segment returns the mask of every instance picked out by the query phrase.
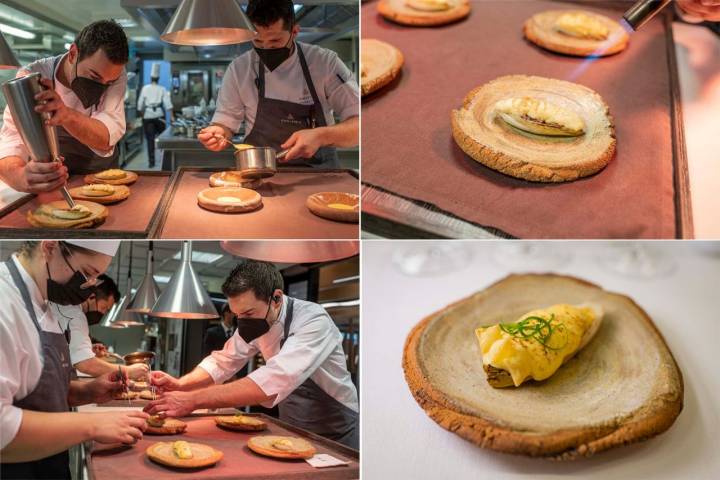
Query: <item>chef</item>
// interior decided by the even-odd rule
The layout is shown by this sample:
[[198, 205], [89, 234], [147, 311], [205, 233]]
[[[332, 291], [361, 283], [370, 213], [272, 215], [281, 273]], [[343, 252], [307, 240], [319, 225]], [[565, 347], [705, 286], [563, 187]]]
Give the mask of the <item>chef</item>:
[[[206, 357], [193, 371], [179, 379], [162, 372], [152, 372], [151, 380], [162, 393], [160, 398], [149, 403], [146, 412], [176, 417], [186, 415], [198, 408], [217, 408], [260, 404], [269, 408], [278, 406], [281, 420], [358, 449], [358, 401], [357, 392], [347, 369], [341, 334], [327, 312], [318, 304], [293, 298], [283, 294], [283, 279], [278, 270], [270, 263], [247, 260], [235, 267], [222, 286], [232, 311], [238, 316], [237, 330], [222, 349]], [[226, 384], [222, 384], [260, 351], [266, 363], [243, 378]]]
[[155, 138], [166, 129], [166, 112], [169, 112], [172, 120], [173, 115], [172, 111], [173, 107], [169, 92], [161, 85], [159, 85], [160, 69], [160, 63], [153, 63], [151, 69], [151, 83], [143, 86], [138, 100], [137, 109], [142, 115], [143, 130], [145, 135], [148, 153], [149, 168], [154, 168], [155, 164]]
[[125, 66], [128, 60], [128, 43], [123, 29], [111, 19], [92, 23], [82, 29], [66, 54], [40, 59], [19, 70], [18, 77], [38, 71], [47, 90], [36, 95], [36, 100], [44, 103], [36, 106], [35, 111], [53, 114], [48, 124], [57, 126], [60, 153], [65, 163], [29, 161], [29, 155], [8, 108], [4, 110], [3, 126], [0, 132], [0, 179], [17, 191], [36, 193], [56, 190], [66, 183], [68, 173], [81, 174], [112, 168], [118, 166], [118, 152], [115, 146], [125, 132], [124, 99], [127, 81]]
[[[235, 59], [227, 69], [218, 96], [217, 107], [210, 126], [200, 131], [198, 138], [209, 150], [218, 151], [228, 146], [227, 142], [245, 121], [246, 135], [243, 142], [250, 145], [271, 147], [277, 150], [290, 149], [281, 162], [292, 165], [338, 166], [335, 147], [350, 147], [358, 145], [359, 88], [352, 74], [335, 52], [318, 46], [296, 42], [300, 28], [295, 19], [294, 6], [291, 0], [249, 0], [246, 13], [259, 32], [253, 41], [254, 48]], [[340, 122], [334, 125], [333, 112], [340, 118]]]
[[116, 252], [119, 241], [42, 241], [27, 243], [8, 260], [0, 265], [0, 432], [0, 478], [70, 478], [67, 450], [73, 445], [92, 440], [102, 443], [133, 443], [143, 436], [147, 415], [136, 410], [106, 413], [77, 413], [68, 411], [70, 406], [109, 401], [122, 385], [118, 373], [104, 375], [92, 381], [70, 381], [71, 369], [68, 341], [57, 321], [57, 305], [80, 304], [88, 297], [98, 275], [106, 270]]
[[[70, 357], [73, 367], [78, 371], [93, 377], [97, 377], [118, 370], [118, 365], [109, 363], [97, 357], [89, 331], [89, 325], [97, 325], [108, 310], [120, 299], [120, 293], [114, 281], [108, 276], [104, 274], [98, 276], [98, 281], [89, 297], [80, 305], [71, 305], [58, 307], [58, 319], [61, 327], [69, 336]], [[149, 368], [146, 364], [136, 364], [120, 367], [127, 377], [134, 380], [139, 380], [145, 378]]]

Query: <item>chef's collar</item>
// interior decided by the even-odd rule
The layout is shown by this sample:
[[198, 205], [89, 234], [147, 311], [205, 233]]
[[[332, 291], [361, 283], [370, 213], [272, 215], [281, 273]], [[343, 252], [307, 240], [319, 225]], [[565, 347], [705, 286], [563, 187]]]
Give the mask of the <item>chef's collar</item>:
[[282, 294], [281, 296], [282, 302], [280, 313], [279, 313], [277, 321], [272, 326], [279, 325], [284, 328], [285, 320], [287, 309], [288, 298], [286, 295]]
[[11, 259], [15, 264], [24, 283], [25, 283], [34, 305], [39, 306], [38, 310], [44, 313], [47, 311], [47, 301], [43, 298], [37, 285], [33, 279], [25, 269], [19, 260], [16, 254], [12, 254]]

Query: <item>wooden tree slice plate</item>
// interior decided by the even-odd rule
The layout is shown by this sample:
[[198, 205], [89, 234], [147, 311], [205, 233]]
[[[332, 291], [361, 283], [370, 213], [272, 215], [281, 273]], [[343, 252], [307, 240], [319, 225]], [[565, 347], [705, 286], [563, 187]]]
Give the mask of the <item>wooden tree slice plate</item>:
[[267, 424], [258, 418], [247, 416], [216, 416], [214, 419], [217, 426], [227, 429], [239, 431], [259, 431], [267, 429]]
[[306, 205], [311, 212], [316, 215], [331, 220], [343, 222], [357, 223], [359, 220], [359, 212], [360, 208], [358, 195], [341, 192], [318, 192], [307, 197]]
[[89, 174], [84, 177], [85, 184], [91, 184], [98, 183], [114, 185], [129, 185], [137, 181], [138, 177], [137, 173], [130, 171], [125, 171], [126, 175], [124, 178], [116, 179], [103, 179], [96, 176], [96, 174]]
[[444, 25], [458, 21], [468, 16], [471, 10], [470, 5], [468, 0], [447, 0], [450, 8], [443, 10], [432, 11], [415, 8], [408, 4], [408, 0], [381, 0], [378, 6], [378, 11], [384, 18], [397, 23], [410, 26], [425, 27]]
[[253, 211], [262, 206], [262, 198], [259, 193], [250, 189], [238, 187], [218, 187], [205, 189], [198, 193], [197, 199], [200, 206], [205, 209], [221, 213], [243, 213]]
[[79, 229], [96, 227], [104, 222], [108, 215], [108, 209], [104, 206], [94, 202], [78, 200], [75, 204], [80, 204], [86, 206], [91, 212], [89, 216], [84, 218], [73, 220], [60, 219], [52, 216], [53, 209], [65, 209], [69, 207], [64, 200], [59, 200], [43, 204], [35, 210], [27, 212], [27, 220], [32, 225], [40, 228]]
[[[310, 443], [302, 438], [282, 436], [266, 435], [268, 436], [256, 436], [249, 439], [247, 446], [253, 451], [262, 455], [276, 458], [297, 459], [311, 458], [316, 452], [315, 447]], [[292, 445], [288, 450], [276, 448], [273, 443], [279, 440], [288, 440]]]
[[75, 187], [68, 190], [72, 198], [78, 200], [83, 200], [103, 204], [110, 204], [119, 202], [128, 198], [130, 194], [130, 189], [124, 185], [113, 185], [114, 190], [115, 190], [113, 194], [104, 196], [98, 196], [88, 195], [83, 192], [83, 186]]
[[174, 454], [172, 446], [174, 442], [159, 442], [150, 446], [146, 451], [147, 456], [153, 461], [160, 464], [172, 467], [181, 468], [198, 468], [211, 466], [219, 462], [223, 457], [223, 453], [207, 445], [195, 443], [189, 443], [193, 453], [193, 458], [187, 459], [180, 459]]

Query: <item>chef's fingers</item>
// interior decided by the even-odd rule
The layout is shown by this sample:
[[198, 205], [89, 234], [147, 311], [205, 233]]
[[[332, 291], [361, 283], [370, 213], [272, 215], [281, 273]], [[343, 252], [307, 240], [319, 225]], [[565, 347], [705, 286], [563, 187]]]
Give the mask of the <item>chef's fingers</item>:
[[298, 132], [294, 132], [281, 146], [282, 149], [287, 149], [291, 147], [296, 144], [299, 138]]
[[147, 423], [145, 419], [138, 417], [129, 417], [129, 423], [132, 427], [137, 428], [143, 430], [146, 424]]
[[41, 78], [40, 81], [41, 84], [46, 87], [52, 90], [53, 86], [53, 82], [51, 79], [47, 78]]
[[125, 445], [131, 445], [135, 444], [137, 440], [132, 437], [133, 436], [128, 433], [123, 433], [120, 438], [121, 443]]
[[156, 400], [149, 403], [144, 407], [143, 411], [148, 413], [152, 415], [164, 410], [165, 405], [164, 404], [164, 400]]
[[185, 412], [174, 408], [167, 409], [164, 413], [166, 417], [180, 417], [185, 415]]
[[132, 410], [127, 412], [127, 415], [131, 417], [135, 417], [139, 418], [146, 419], [150, 416], [149, 415], [139, 410]]
[[302, 145], [296, 144], [294, 147], [290, 148], [287, 154], [281, 159], [280, 160], [281, 163], [287, 162], [296, 158], [300, 158], [300, 153], [302, 150]]
[[215, 133], [211, 132], [212, 131], [201, 130], [198, 134], [198, 138], [201, 140], [210, 140], [211, 138], [215, 138]]
[[54, 182], [47, 183], [43, 183], [29, 184], [27, 188], [27, 193], [38, 193], [51, 192], [55, 191], [59, 189], [66, 184], [67, 178], [63, 178]]
[[45, 90], [35, 95], [34, 98], [37, 102], [45, 101], [57, 98], [59, 97], [57, 93], [53, 90], [52, 89], [48, 90]]

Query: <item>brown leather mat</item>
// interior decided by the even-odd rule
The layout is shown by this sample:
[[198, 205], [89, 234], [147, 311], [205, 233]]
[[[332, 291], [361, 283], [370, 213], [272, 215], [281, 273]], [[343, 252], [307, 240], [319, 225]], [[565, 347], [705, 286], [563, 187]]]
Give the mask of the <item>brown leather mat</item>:
[[306, 206], [307, 197], [316, 192], [335, 191], [357, 194], [359, 186], [357, 178], [344, 171], [323, 171], [309, 169], [305, 172], [281, 171], [273, 177], [264, 180], [263, 185], [255, 190], [262, 196], [263, 206], [255, 211], [244, 213], [218, 213], [203, 209], [197, 203], [197, 193], [207, 188], [211, 171], [193, 171], [189, 169], [180, 172], [175, 190], [171, 195], [167, 213], [158, 234], [160, 238], [182, 239], [190, 236], [194, 238], [230, 238], [235, 239], [268, 238], [290, 239], [295, 238], [341, 239], [348, 238], [358, 239], [359, 231], [358, 225], [328, 220], [312, 214]]
[[[272, 418], [265, 416], [260, 417], [269, 424], [267, 430], [259, 434], [297, 436], [305, 438], [316, 447], [319, 453], [326, 453], [349, 463], [349, 465], [319, 469], [314, 468], [303, 460], [282, 460], [261, 456], [248, 449], [246, 445], [249, 438], [258, 435], [258, 432], [239, 432], [224, 430], [217, 427], [212, 416], [183, 417], [182, 420], [189, 425], [185, 433], [168, 437], [146, 436], [132, 447], [93, 445], [88, 468], [90, 475], [94, 480], [127, 479], [168, 479], [183, 476], [195, 479], [228, 479], [233, 478], [262, 479], [266, 478], [287, 479], [350, 479], [359, 477], [359, 465], [356, 459], [336, 449], [331, 442], [320, 442], [289, 430], [278, 424]], [[224, 452], [223, 459], [213, 467], [195, 470], [183, 471], [159, 465], [148, 459], [144, 453], [147, 448], [158, 441], [176, 441], [179, 440], [205, 444]]]
[[[534, 13], [548, 9], [568, 8], [568, 3], [547, 1], [472, 2], [472, 13], [466, 20], [440, 28], [409, 28], [387, 22], [376, 13], [377, 1], [362, 5], [362, 37], [384, 40], [400, 49], [406, 60], [400, 77], [380, 91], [363, 98], [362, 123], [362, 181], [414, 200], [424, 201], [468, 221], [495, 228], [521, 238], [672, 238], [676, 236], [670, 82], [665, 29], [660, 15], [630, 37], [629, 49], [615, 56], [587, 61], [545, 51], [523, 39], [522, 23]], [[451, 136], [450, 113], [472, 89], [502, 75], [527, 74], [573, 81], [596, 90], [608, 104], [616, 124], [617, 154], [607, 167], [594, 176], [568, 183], [548, 185], [513, 179], [476, 163], [458, 147]], [[584, 7], [619, 20], [623, 11], [600, 7], [594, 2]]]

